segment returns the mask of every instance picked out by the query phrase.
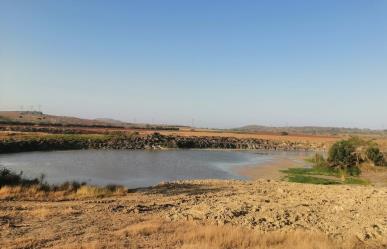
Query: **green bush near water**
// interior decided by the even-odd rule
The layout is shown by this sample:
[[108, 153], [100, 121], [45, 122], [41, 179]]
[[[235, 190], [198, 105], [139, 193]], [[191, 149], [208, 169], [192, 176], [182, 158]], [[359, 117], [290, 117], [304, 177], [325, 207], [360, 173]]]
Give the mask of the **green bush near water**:
[[23, 176], [23, 172], [17, 173], [6, 168], [0, 168], [0, 188], [5, 187], [21, 187], [20, 193], [27, 191], [30, 187], [35, 190], [40, 191], [47, 194], [53, 192], [60, 192], [64, 195], [77, 194], [81, 196], [87, 196], [102, 197], [111, 195], [119, 192], [124, 193], [128, 191], [123, 186], [111, 184], [103, 187], [93, 186], [88, 185], [84, 182], [80, 183], [76, 181], [67, 181], [61, 184], [57, 184], [51, 185], [44, 181], [45, 176], [43, 175], [39, 178], [30, 179]]
[[386, 166], [386, 161], [383, 154], [377, 146], [373, 145], [368, 148], [366, 152], [367, 158], [373, 162], [376, 166]]
[[23, 173], [21, 172], [18, 174], [8, 169], [4, 168], [3, 168], [1, 169], [0, 170], [0, 187], [8, 185], [9, 186], [22, 185], [37, 184], [40, 182], [39, 179], [31, 179], [33, 180], [28, 179], [24, 179], [22, 176]]
[[355, 151], [356, 151], [356, 147], [355, 146], [351, 141], [347, 140], [342, 140], [344, 141], [335, 142], [337, 143], [333, 144], [328, 153], [329, 154], [328, 159], [328, 161], [331, 166], [348, 167], [356, 166], [357, 164], [357, 159], [358, 161]]
[[350, 168], [357, 167], [361, 164], [366, 162], [370, 162], [377, 166], [386, 166], [386, 161], [383, 154], [380, 150], [378, 144], [372, 141], [368, 141], [357, 137], [351, 137], [350, 139], [346, 140], [339, 141], [332, 145], [329, 151], [328, 161], [331, 167]]
[[328, 158], [326, 159], [321, 155], [317, 154], [305, 160], [313, 164], [313, 168], [292, 168], [281, 171], [287, 174], [286, 179], [291, 182], [318, 184], [322, 184], [326, 185], [333, 184], [355, 184], [366, 185], [370, 183], [368, 181], [354, 176], [358, 176], [361, 174], [360, 165], [368, 162], [372, 163], [376, 166], [386, 166], [386, 161], [383, 154], [376, 143], [364, 140], [357, 137], [349, 138], [351, 139], [339, 141], [332, 145], [328, 153]]

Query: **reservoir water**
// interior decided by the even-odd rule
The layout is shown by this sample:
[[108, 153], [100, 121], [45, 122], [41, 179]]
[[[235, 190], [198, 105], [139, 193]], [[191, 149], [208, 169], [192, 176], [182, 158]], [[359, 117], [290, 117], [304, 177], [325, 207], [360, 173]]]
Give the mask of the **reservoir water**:
[[22, 171], [24, 176], [31, 177], [37, 177], [44, 173], [47, 183], [60, 183], [74, 180], [97, 185], [118, 184], [130, 187], [140, 187], [154, 185], [162, 181], [169, 181], [183, 179], [245, 179], [236, 173], [235, 168], [243, 166], [266, 164], [275, 158], [276, 153], [262, 153], [254, 151], [191, 150], [142, 151], [116, 150], [78, 150], [73, 151], [29, 152], [25, 153], [5, 154], [0, 155], [0, 167], [6, 167], [17, 172]]

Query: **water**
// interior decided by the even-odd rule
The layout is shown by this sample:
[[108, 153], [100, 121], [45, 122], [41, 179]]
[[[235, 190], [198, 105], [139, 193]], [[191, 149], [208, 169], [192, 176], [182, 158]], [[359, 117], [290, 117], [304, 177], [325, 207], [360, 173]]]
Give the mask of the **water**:
[[138, 187], [154, 185], [162, 181], [168, 181], [182, 179], [245, 179], [236, 173], [236, 167], [263, 164], [273, 160], [274, 154], [267, 154], [254, 152], [240, 151], [190, 150], [148, 151], [139, 151], [117, 150], [108, 151], [98, 150], [78, 150], [72, 151], [32, 152], [0, 155], [0, 166], [14, 170], [18, 172], [23, 171], [24, 176], [33, 177], [37, 177], [44, 173], [47, 183], [60, 183], [74, 180], [91, 184], [101, 185], [112, 184], [120, 184], [129, 187]]

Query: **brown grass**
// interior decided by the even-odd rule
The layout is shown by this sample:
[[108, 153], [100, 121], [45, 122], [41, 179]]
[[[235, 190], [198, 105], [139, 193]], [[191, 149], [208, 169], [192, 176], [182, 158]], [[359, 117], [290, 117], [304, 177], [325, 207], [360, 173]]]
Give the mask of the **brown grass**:
[[123, 195], [127, 193], [127, 189], [121, 186], [115, 186], [111, 188], [107, 187], [100, 187], [92, 186], [84, 185], [86, 186], [81, 186], [74, 194], [75, 197], [104, 197], [116, 195]]
[[221, 226], [211, 225], [196, 224], [192, 222], [169, 222], [159, 219], [153, 219], [135, 224], [117, 232], [118, 237], [129, 237], [138, 241], [138, 245], [140, 249], [142, 244], [153, 240], [153, 244], [148, 244], [149, 248], [156, 248], [209, 249], [234, 249], [232, 248], [244, 249], [311, 249], [354, 248], [356, 247], [356, 241], [351, 241], [339, 244], [331, 240], [325, 235], [319, 232], [303, 231], [299, 230], [288, 232], [269, 232], [265, 233], [245, 228], [228, 225]]
[[31, 210], [29, 213], [29, 215], [35, 217], [39, 218], [44, 219], [50, 216], [51, 215], [51, 211], [50, 209], [45, 207], [41, 207], [41, 208]]
[[64, 199], [95, 198], [99, 198], [113, 196], [119, 196], [127, 194], [127, 189], [121, 186], [111, 186], [101, 187], [86, 185], [81, 186], [77, 189], [69, 190], [51, 190], [47, 191], [40, 189], [42, 188], [38, 185], [25, 186], [27, 187], [19, 186], [6, 186], [0, 187], [0, 199], [16, 199], [39, 200], [43, 199], [58, 200]]

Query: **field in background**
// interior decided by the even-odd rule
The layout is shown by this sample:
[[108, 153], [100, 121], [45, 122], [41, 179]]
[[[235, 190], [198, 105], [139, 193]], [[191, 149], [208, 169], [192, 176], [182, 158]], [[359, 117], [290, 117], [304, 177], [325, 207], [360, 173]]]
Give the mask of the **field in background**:
[[[296, 134], [283, 135], [279, 134], [264, 132], [239, 132], [224, 130], [199, 129], [181, 128], [178, 130], [164, 130], [141, 128], [142, 129], [130, 128], [113, 128], [77, 127], [72, 127], [70, 128], [66, 127], [56, 128], [54, 129], [60, 129], [54, 133], [57, 134], [104, 134], [108, 134], [114, 132], [125, 132], [129, 133], [136, 132], [141, 135], [148, 135], [157, 132], [163, 135], [184, 136], [211, 137], [211, 136], [220, 137], [231, 137], [247, 139], [260, 139], [280, 141], [301, 142], [323, 144], [328, 146], [339, 140], [347, 138], [351, 135], [346, 134], [340, 135], [318, 135]], [[16, 138], [23, 137], [27, 138], [33, 136], [44, 136], [52, 133], [45, 131], [13, 131], [8, 128], [12, 126], [2, 124], [4, 125], [0, 125], [0, 139], [15, 137]], [[361, 135], [361, 137], [368, 139], [373, 139], [378, 142], [383, 149], [387, 152], [387, 138], [383, 136], [369, 135]], [[12, 125], [13, 130], [14, 129], [20, 128], [27, 129], [31, 128], [45, 130], [50, 126]], [[67, 132], [71, 129], [71, 133]]]
[[[361, 136], [366, 139], [371, 139], [376, 140], [384, 151], [387, 151], [387, 135], [382, 131], [375, 131], [364, 129], [326, 128], [320, 127], [284, 127], [283, 130], [288, 129], [295, 132], [281, 132], [282, 128], [274, 127], [266, 127], [256, 126], [257, 131], [251, 131], [252, 128], [246, 129], [221, 130], [217, 129], [205, 129], [193, 128], [185, 126], [161, 125], [139, 124], [128, 123], [110, 119], [83, 119], [74, 117], [47, 115], [40, 112], [23, 112], [12, 111], [8, 112], [0, 112], [0, 139], [15, 137], [44, 136], [48, 134], [108, 134], [114, 132], [125, 132], [129, 133], [136, 132], [141, 135], [145, 135], [157, 132], [164, 135], [209, 137], [213, 136], [222, 137], [231, 137], [247, 139], [249, 138], [282, 141], [323, 144], [327, 147], [338, 140], [347, 138], [351, 135]], [[354, 132], [353, 134], [349, 133], [335, 133], [329, 134], [326, 130], [339, 131]]]

